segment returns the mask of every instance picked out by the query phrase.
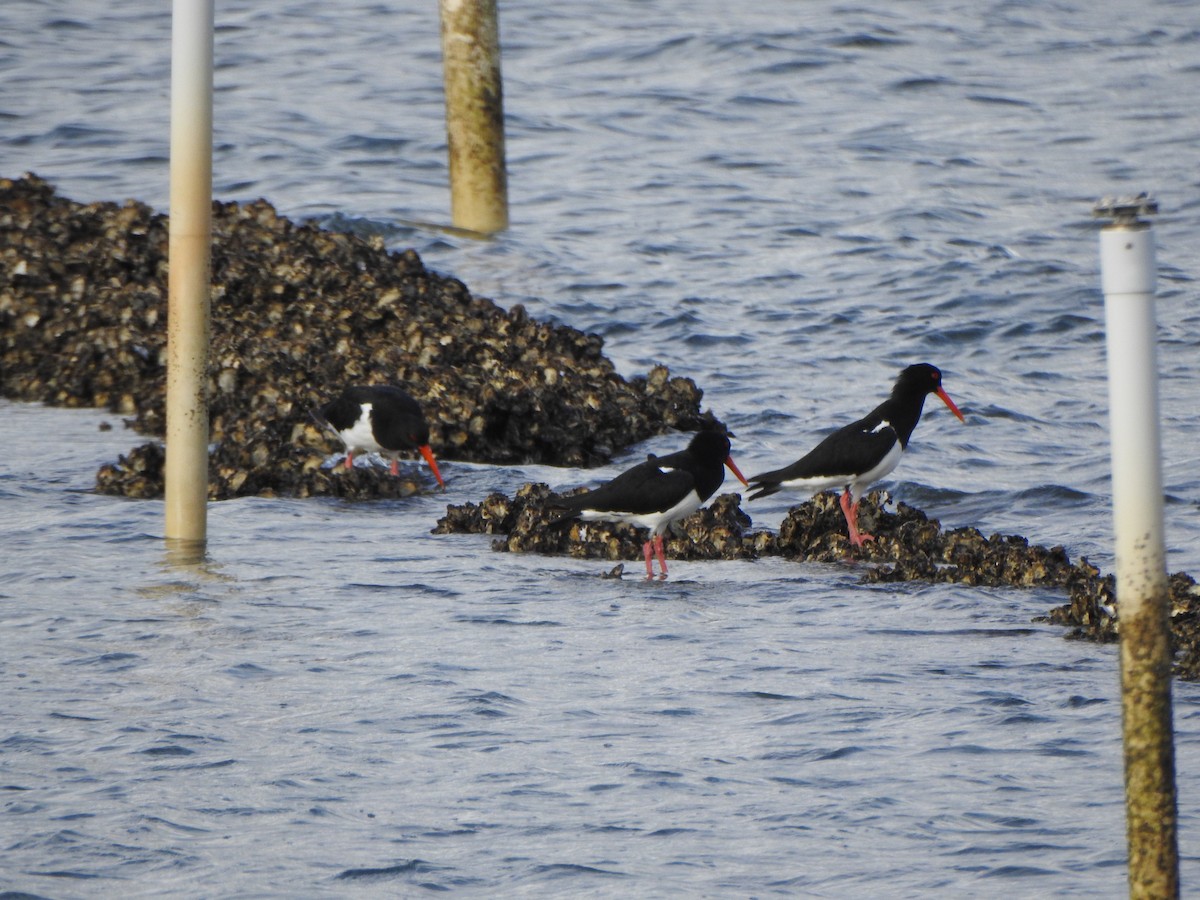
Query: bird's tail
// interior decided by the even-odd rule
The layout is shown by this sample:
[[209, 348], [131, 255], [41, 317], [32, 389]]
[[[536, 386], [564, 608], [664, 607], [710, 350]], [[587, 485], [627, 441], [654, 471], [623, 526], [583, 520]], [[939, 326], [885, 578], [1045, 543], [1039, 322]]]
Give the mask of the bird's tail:
[[578, 494], [564, 495], [553, 493], [546, 502], [544, 508], [550, 516], [547, 522], [550, 526], [559, 525], [571, 521], [577, 518], [584, 507], [584, 498], [590, 493], [586, 491]]
[[748, 495], [747, 500], [753, 500], [774, 494], [781, 490], [780, 484], [776, 482], [766, 482], [759, 480], [751, 479], [749, 485], [751, 491]]
[[311, 417], [318, 426], [322, 428], [327, 429], [336, 434], [336, 430], [330, 422], [324, 416], [321, 408], [310, 408], [309, 412]]

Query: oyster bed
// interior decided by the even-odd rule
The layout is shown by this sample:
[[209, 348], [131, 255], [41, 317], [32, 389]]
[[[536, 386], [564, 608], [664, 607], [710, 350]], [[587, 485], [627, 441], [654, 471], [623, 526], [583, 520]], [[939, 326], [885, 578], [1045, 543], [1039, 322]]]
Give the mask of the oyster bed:
[[[603, 355], [600, 337], [530, 319], [519, 305], [506, 311], [454, 279], [427, 270], [415, 251], [387, 252], [381, 239], [336, 233], [290, 221], [261, 200], [250, 203], [214, 203], [213, 214], [209, 494], [214, 500], [246, 495], [333, 496], [364, 499], [404, 496], [429, 486], [416, 476], [396, 478], [379, 468], [329, 469], [327, 459], [337, 444], [310, 419], [309, 411], [350, 383], [398, 383], [420, 400], [430, 425], [432, 446], [440, 459], [581, 466], [601, 464], [625, 447], [670, 428], [696, 428], [703, 419], [700, 388], [660, 367], [626, 381]], [[167, 217], [138, 202], [81, 204], [59, 197], [47, 182], [27, 174], [19, 179], [0, 178], [0, 394], [13, 399], [110, 409], [146, 436], [164, 433]], [[901, 502], [891, 512], [877, 491], [863, 500], [861, 522], [877, 539], [857, 551], [850, 547], [835, 497], [826, 493], [791, 509], [777, 532], [754, 530], [737, 494], [722, 494], [667, 535], [666, 550], [672, 560], [749, 559], [775, 555], [799, 561], [856, 562], [866, 583], [920, 580], [978, 585], [1043, 587], [1065, 591], [1069, 601], [1044, 617], [1080, 638], [1111, 642], [1118, 635], [1113, 579], [1083, 560], [1072, 563], [1061, 546], [1047, 549], [1016, 536], [984, 536], [975, 529], [942, 530], [939, 523]], [[641, 536], [629, 526], [551, 524], [546, 485], [527, 485], [511, 498], [498, 494], [447, 510], [434, 532], [495, 534], [495, 549], [641, 562]], [[97, 491], [133, 497], [162, 496], [164, 455], [160, 441], [149, 441], [99, 469]], [[1181, 572], [1169, 578], [1178, 674], [1200, 679], [1200, 607], [1195, 580]]]
[[[694, 427], [702, 394], [693, 382], [657, 367], [645, 376], [625, 380], [602, 354], [601, 337], [532, 320], [519, 305], [506, 312], [489, 299], [476, 297], [460, 281], [428, 271], [414, 251], [388, 252], [379, 237], [368, 239], [293, 223], [262, 201], [213, 204], [210, 394], [210, 498], [250, 495], [393, 497], [419, 489], [419, 483], [366, 470], [333, 473], [321, 467], [337, 444], [312, 421], [308, 412], [352, 383], [397, 383], [422, 402], [437, 456], [452, 460], [585, 466], [601, 464], [622, 448], [673, 427]], [[164, 435], [168, 219], [137, 202], [80, 204], [57, 196], [52, 186], [31, 174], [18, 179], [0, 179], [0, 393], [10, 398], [66, 406], [101, 407], [127, 415], [139, 433]], [[162, 447], [151, 442], [97, 473], [100, 492], [137, 497], [162, 496]]]

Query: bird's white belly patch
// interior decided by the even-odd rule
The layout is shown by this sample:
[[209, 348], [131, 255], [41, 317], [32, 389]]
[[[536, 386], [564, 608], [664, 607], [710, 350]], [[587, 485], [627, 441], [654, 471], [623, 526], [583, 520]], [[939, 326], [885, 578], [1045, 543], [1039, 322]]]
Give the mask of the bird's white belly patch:
[[372, 403], [362, 403], [359, 419], [348, 428], [341, 431], [339, 435], [349, 450], [360, 450], [368, 452], [377, 452], [382, 449], [374, 437], [371, 424]]
[[862, 474], [859, 478], [855, 479], [852, 488], [854, 499], [858, 498], [866, 486], [884, 477], [896, 468], [905, 450], [897, 440], [890, 450], [876, 466], [869, 471]]

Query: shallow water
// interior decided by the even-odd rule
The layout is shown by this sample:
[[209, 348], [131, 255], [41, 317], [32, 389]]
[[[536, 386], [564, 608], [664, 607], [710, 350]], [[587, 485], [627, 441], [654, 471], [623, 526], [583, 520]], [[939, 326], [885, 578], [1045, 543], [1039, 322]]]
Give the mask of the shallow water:
[[[1063, 600], [1053, 592], [859, 584], [853, 566], [677, 562], [667, 583], [601, 579], [602, 563], [491, 553], [487, 537], [429, 535], [444, 507], [539, 479], [558, 486], [595, 482], [649, 450], [674, 449], [680, 437], [658, 437], [596, 472], [444, 464], [449, 491], [385, 504], [249, 499], [213, 505], [207, 562], [173, 566], [162, 543], [162, 505], [91, 495], [94, 469], [140, 441], [115, 416], [0, 402], [6, 455], [0, 466], [0, 666], [6, 701], [0, 709], [0, 888], [51, 897], [408, 894], [443, 888], [480, 896], [1124, 896], [1123, 827], [1115, 648], [1076, 643], [1030, 620]], [[967, 425], [932, 403], [888, 489], [946, 523], [1024, 534], [1111, 569], [1103, 325], [1092, 202], [1105, 195], [1149, 190], [1158, 197], [1160, 363], [1170, 569], [1200, 572], [1194, 366], [1200, 341], [1190, 261], [1197, 234], [1199, 35], [1190, 4], [808, 4], [505, 4], [501, 12], [513, 229], [482, 244], [410, 223], [448, 221], [436, 14], [426, 5], [338, 7], [300, 1], [279, 9], [227, 2], [218, 9], [215, 186], [221, 199], [267, 198], [287, 215], [381, 233], [498, 302], [606, 335], [606, 350], [628, 376], [661, 361], [705, 387], [707, 403], [736, 430], [735, 459], [747, 474], [780, 465], [884, 395], [900, 366], [923, 359], [939, 364]], [[54, 5], [18, 0], [0, 8], [0, 173], [38, 172], [74, 200], [137, 198], [165, 210], [170, 16], [154, 3]], [[1198, 689], [1178, 684], [1176, 713], [1184, 885], [1197, 881]], [[757, 525], [777, 525], [792, 497], [750, 504]]]

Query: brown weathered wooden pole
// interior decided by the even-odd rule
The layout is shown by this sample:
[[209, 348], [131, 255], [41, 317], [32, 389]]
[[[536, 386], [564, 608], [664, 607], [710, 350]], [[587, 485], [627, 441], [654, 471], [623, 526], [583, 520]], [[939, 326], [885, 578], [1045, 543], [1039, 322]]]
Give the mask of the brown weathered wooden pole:
[[507, 178], [505, 163], [504, 128], [498, 20], [495, 0], [440, 0], [440, 7], [452, 220], [455, 227], [490, 235], [508, 227]]
[[206, 540], [209, 432], [206, 387], [210, 326], [210, 257], [212, 185], [212, 112], [213, 0], [174, 0], [172, 27], [171, 128], [165, 479], [166, 539], [200, 546]]
[[1095, 215], [1113, 220], [1101, 231], [1100, 250], [1107, 336], [1114, 529], [1119, 624], [1130, 897], [1166, 900], [1179, 897], [1179, 880], [1171, 689], [1172, 665], [1169, 588], [1166, 571], [1154, 297], [1156, 275], [1153, 229], [1141, 216], [1157, 212], [1157, 204], [1144, 196], [1127, 200], [1100, 202]]

